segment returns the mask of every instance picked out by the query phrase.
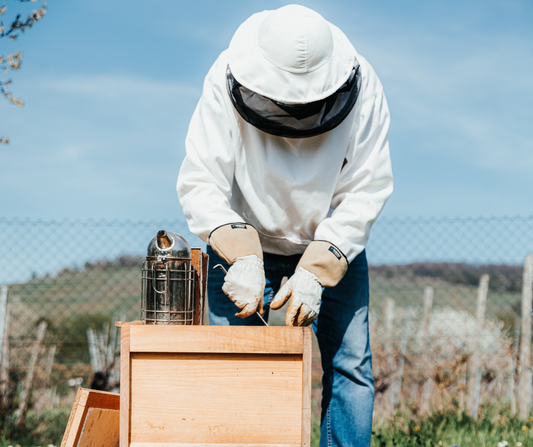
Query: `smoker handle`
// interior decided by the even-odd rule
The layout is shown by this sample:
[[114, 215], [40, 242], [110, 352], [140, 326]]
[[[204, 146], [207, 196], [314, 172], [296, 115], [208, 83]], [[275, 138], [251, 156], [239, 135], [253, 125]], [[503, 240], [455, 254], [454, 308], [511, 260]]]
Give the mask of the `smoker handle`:
[[167, 292], [167, 287], [168, 279], [170, 276], [169, 267], [167, 263], [165, 267], [166, 272], [166, 276], [167, 277], [163, 278], [165, 280], [164, 285], [164, 290], [160, 291], [156, 288], [154, 281], [155, 281], [159, 280], [156, 278], [152, 278], [152, 287], [155, 292], [159, 294], [162, 294]]

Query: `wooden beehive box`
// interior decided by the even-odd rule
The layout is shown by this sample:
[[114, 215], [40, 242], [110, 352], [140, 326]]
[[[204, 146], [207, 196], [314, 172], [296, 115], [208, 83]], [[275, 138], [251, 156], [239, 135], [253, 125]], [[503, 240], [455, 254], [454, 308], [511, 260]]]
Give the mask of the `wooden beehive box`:
[[312, 335], [311, 328], [219, 326], [155, 326], [123, 323], [121, 334], [120, 447], [185, 447], [202, 446], [249, 447], [270, 446], [285, 447], [310, 446], [311, 402], [311, 363]]
[[119, 415], [120, 399], [119, 394], [80, 388], [79, 387], [61, 445], [61, 447], [116, 447], [119, 443]]

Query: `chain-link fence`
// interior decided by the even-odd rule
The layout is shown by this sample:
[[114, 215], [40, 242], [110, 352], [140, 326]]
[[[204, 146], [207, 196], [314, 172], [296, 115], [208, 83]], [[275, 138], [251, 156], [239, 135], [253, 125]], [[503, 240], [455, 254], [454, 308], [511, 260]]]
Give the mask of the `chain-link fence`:
[[[525, 334], [529, 353], [529, 329], [521, 331], [521, 318], [530, 325], [527, 315], [522, 315], [523, 300], [530, 300], [531, 286], [523, 283], [526, 254], [533, 251], [533, 221], [532, 217], [450, 219], [424, 218], [381, 219], [375, 224], [367, 250], [370, 266], [371, 300], [369, 317], [376, 385], [376, 412], [386, 415], [399, 405], [410, 405], [422, 411], [449, 406], [476, 408], [484, 401], [497, 400], [517, 409], [517, 398], [527, 385], [527, 405], [531, 405], [531, 370], [527, 359], [519, 353], [519, 335]], [[113, 325], [114, 320], [132, 320], [140, 318], [141, 268], [148, 243], [160, 228], [184, 234], [192, 246], [203, 246], [200, 240], [189, 233], [183, 221], [138, 222], [126, 221], [41, 221], [0, 218], [0, 296], [0, 330], [5, 326], [0, 377], [4, 405], [14, 410], [21, 405], [26, 395], [24, 381], [30, 372], [34, 375], [30, 405], [37, 408], [70, 404], [73, 390], [79, 385], [111, 389], [118, 387], [117, 335]]]

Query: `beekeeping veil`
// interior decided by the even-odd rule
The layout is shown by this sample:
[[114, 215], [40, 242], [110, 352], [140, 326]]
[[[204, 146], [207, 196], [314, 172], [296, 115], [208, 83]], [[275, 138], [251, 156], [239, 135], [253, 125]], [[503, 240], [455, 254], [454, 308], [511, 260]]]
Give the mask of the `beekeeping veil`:
[[358, 96], [361, 83], [360, 68], [352, 45], [341, 31], [317, 13], [305, 7], [297, 5], [288, 5], [273, 11], [266, 11], [253, 15], [238, 28], [229, 46], [229, 64], [227, 68], [227, 89], [234, 106], [243, 119], [266, 133], [289, 138], [302, 138], [315, 136], [333, 129], [346, 118], [354, 106]]

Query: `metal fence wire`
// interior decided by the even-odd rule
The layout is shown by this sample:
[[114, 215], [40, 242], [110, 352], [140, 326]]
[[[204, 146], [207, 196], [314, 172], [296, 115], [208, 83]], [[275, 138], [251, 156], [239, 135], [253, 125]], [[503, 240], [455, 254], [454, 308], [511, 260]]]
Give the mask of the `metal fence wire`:
[[[388, 417], [396, 407], [411, 405], [421, 412], [452, 406], [465, 408], [475, 414], [482, 402], [498, 400], [518, 412], [521, 394], [526, 395], [527, 410], [531, 405], [531, 317], [524, 312], [531, 300], [531, 285], [528, 278], [527, 254], [533, 252], [533, 216], [489, 218], [381, 218], [374, 226], [367, 249], [370, 270], [370, 301], [369, 320], [376, 387], [376, 412]], [[160, 228], [185, 235], [193, 247], [204, 244], [190, 233], [182, 220], [152, 222], [76, 220], [42, 221], [0, 218], [0, 335], [3, 341], [0, 379], [4, 405], [15, 407], [25, 399], [35, 408], [60, 405], [72, 398], [72, 392], [78, 385], [109, 389], [118, 388], [118, 337], [113, 324], [117, 320], [140, 319], [141, 271], [148, 243]], [[31, 399], [25, 397], [24, 383], [29, 373], [33, 374]]]

